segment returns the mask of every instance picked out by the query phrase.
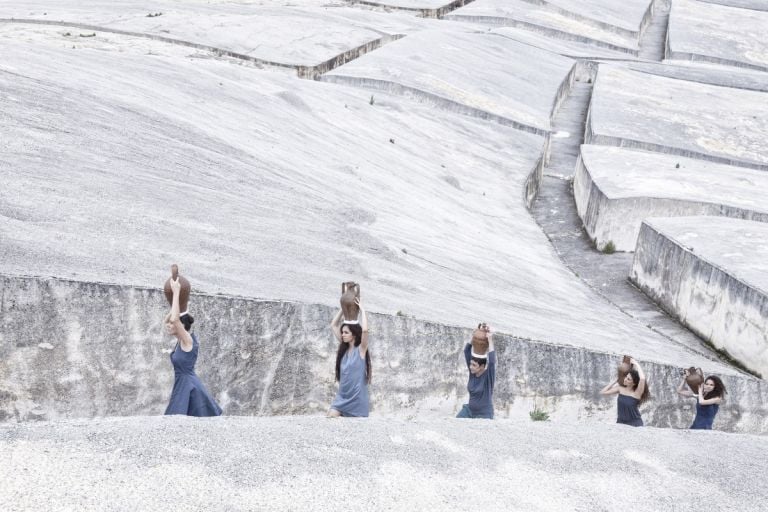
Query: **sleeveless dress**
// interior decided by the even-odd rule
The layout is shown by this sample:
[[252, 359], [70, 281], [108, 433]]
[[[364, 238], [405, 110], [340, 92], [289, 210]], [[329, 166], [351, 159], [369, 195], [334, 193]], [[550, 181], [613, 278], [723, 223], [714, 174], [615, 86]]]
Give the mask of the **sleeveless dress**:
[[700, 405], [697, 397], [696, 412], [696, 416], [693, 423], [689, 429], [704, 429], [711, 430], [713, 425], [714, 419], [719, 409], [719, 404]]
[[221, 415], [221, 409], [209, 393], [196, 374], [194, 370], [198, 355], [199, 345], [195, 335], [191, 334], [193, 345], [191, 352], [184, 352], [178, 342], [170, 357], [174, 369], [175, 379], [171, 397], [164, 415], [172, 415], [176, 414], [201, 417]]
[[359, 417], [369, 417], [369, 403], [368, 386], [366, 381], [367, 375], [365, 360], [360, 355], [358, 346], [351, 351], [347, 351], [342, 358], [340, 369], [340, 378], [339, 389], [335, 398], [331, 404], [331, 408], [341, 413], [342, 416]]
[[640, 400], [631, 396], [619, 394], [617, 400], [618, 412], [617, 423], [638, 427], [643, 426], [643, 421], [639, 409]]

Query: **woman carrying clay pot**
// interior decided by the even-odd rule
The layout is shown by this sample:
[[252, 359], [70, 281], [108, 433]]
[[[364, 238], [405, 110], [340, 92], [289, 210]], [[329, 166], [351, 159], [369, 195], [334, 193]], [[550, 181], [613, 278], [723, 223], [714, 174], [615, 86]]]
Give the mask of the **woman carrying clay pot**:
[[335, 378], [339, 383], [339, 388], [328, 412], [328, 417], [369, 417], [369, 401], [368, 386], [371, 380], [371, 360], [368, 348], [368, 332], [367, 315], [358, 298], [354, 302], [359, 308], [361, 321], [342, 322], [343, 311], [340, 309], [333, 319], [330, 326], [334, 336], [339, 341], [335, 366]]
[[[469, 402], [463, 405], [456, 418], [472, 418], [493, 419], [494, 415], [493, 400], [493, 392], [495, 381], [496, 355], [490, 328], [484, 324], [480, 324], [473, 337], [473, 342], [477, 338], [478, 333], [484, 333], [487, 344], [487, 351], [484, 353], [474, 352], [473, 343], [469, 341], [464, 348], [464, 356], [469, 373], [467, 387], [469, 394]], [[486, 343], [482, 343], [484, 350]]]
[[631, 367], [621, 383], [618, 378], [606, 385], [599, 393], [603, 395], [612, 395], [617, 394], [617, 404], [618, 408], [617, 415], [617, 423], [638, 427], [643, 425], [643, 421], [639, 409], [639, 405], [647, 400], [650, 396], [645, 374], [637, 361], [631, 358], [630, 363]]
[[199, 349], [199, 344], [195, 335], [188, 332], [180, 318], [179, 298], [181, 285], [178, 278], [171, 280], [170, 285], [173, 295], [171, 309], [164, 319], [165, 328], [167, 333], [177, 338], [177, 343], [170, 357], [174, 368], [175, 378], [171, 397], [165, 415], [171, 415], [177, 414], [201, 417], [221, 415], [221, 409], [211, 396], [194, 371]]
[[706, 429], [711, 430], [713, 425], [714, 419], [717, 413], [726, 393], [726, 389], [722, 381], [719, 377], [713, 375], [709, 376], [705, 379], [703, 384], [698, 386], [698, 392], [694, 393], [690, 389], [686, 389], [686, 380], [689, 375], [689, 370], [685, 370], [683, 379], [677, 389], [677, 393], [682, 396], [689, 398], [696, 397], [697, 401], [696, 408], [696, 415], [693, 423], [689, 429]]

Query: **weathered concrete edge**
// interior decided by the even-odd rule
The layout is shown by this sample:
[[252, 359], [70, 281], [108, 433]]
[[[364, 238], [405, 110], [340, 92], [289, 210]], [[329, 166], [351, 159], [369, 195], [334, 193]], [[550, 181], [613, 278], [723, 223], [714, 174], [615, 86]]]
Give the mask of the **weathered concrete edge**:
[[474, 1], [475, 0], [453, 0], [437, 8], [425, 8], [390, 5], [384, 0], [377, 1], [373, 0], [345, 0], [351, 5], [358, 4], [373, 7], [383, 8], [389, 10], [410, 12], [414, 12], [425, 18], [432, 18], [437, 19], [441, 18], [446, 14], [454, 10]]
[[[602, 250], [608, 241], [613, 241], [616, 250], [630, 252], [635, 250], [642, 220], [649, 217], [670, 217], [704, 215], [719, 216], [763, 222], [768, 222], [768, 213], [726, 204], [709, 202], [648, 196], [623, 196], [619, 198], [610, 198], [593, 179], [582, 154], [580, 152], [577, 162], [576, 172], [574, 176], [573, 189], [577, 210], [589, 237], [595, 243], [598, 250]], [[631, 219], [626, 217], [626, 211], [622, 213], [622, 232], [611, 231], [605, 236], [600, 235], [607, 229], [600, 229], [613, 224], [605, 219], [621, 202], [645, 202], [645, 209], [638, 209], [638, 214]]]
[[522, 131], [537, 135], [544, 136], [549, 133], [549, 129], [527, 124], [477, 108], [413, 87], [408, 86], [392, 81], [336, 73], [331, 75], [324, 75], [320, 77], [320, 81], [345, 85], [380, 91], [415, 99], [424, 103], [429, 103], [442, 108], [447, 111], [491, 121]]
[[504, 27], [505, 26], [523, 28], [562, 40], [567, 40], [590, 44], [595, 46], [612, 50], [637, 56], [640, 51], [636, 48], [630, 48], [609, 43], [601, 40], [590, 38], [580, 35], [510, 18], [489, 16], [480, 16], [453, 14], [449, 14], [444, 17], [445, 20], [470, 23]]
[[768, 70], [768, 66], [762, 66], [732, 59], [726, 59], [697, 53], [677, 51], [672, 49], [670, 44], [665, 58], [672, 60], [683, 60], [693, 62], [703, 62], [753, 70], [766, 72]]
[[295, 70], [299, 78], [313, 79], [333, 69], [359, 57], [388, 43], [403, 38], [403, 34], [385, 35], [344, 52], [329, 59], [314, 65], [291, 64], [263, 59], [217, 47], [189, 41], [151, 34], [67, 21], [7, 18], [0, 18], [0, 23], [11, 23], [69, 27], [153, 40], [165, 43], [193, 48], [213, 53], [219, 56], [224, 56], [249, 62], [261, 66]]
[[595, 93], [600, 77], [599, 72], [594, 80], [593, 93], [590, 100], [586, 121], [584, 139], [584, 144], [591, 144], [630, 148], [703, 160], [739, 167], [768, 171], [768, 165], [750, 161], [730, 159], [705, 153], [633, 139], [600, 134], [595, 132], [593, 126], [593, 118], [595, 103]]
[[[442, 415], [454, 413], [465, 398], [466, 369], [462, 367], [461, 348], [471, 335], [471, 329], [440, 324], [392, 315], [370, 314], [374, 357], [373, 409], [376, 413], [414, 416], [425, 410]], [[543, 405], [555, 417], [571, 419], [609, 418], [614, 414], [613, 400], [602, 400], [597, 391], [614, 376], [618, 355], [542, 341], [497, 335], [497, 348], [500, 363], [497, 379], [495, 403], [498, 417], [526, 416], [534, 404]], [[309, 374], [293, 375], [294, 382], [287, 398], [279, 393], [282, 384], [275, 375], [275, 364], [268, 368], [224, 369], [210, 363], [201, 374], [219, 400], [225, 400], [233, 385], [246, 381], [259, 383], [252, 401], [238, 404], [232, 411], [225, 406], [226, 415], [308, 414], [305, 397], [297, 397], [296, 378], [303, 380], [299, 385], [308, 389], [310, 400], [329, 402], [333, 394], [332, 363], [326, 359], [309, 361], [310, 368], [319, 363], [323, 376]], [[327, 330], [327, 323], [335, 309], [326, 306], [219, 295], [194, 294], [195, 312], [203, 321], [212, 310], [229, 312], [229, 321], [240, 316], [241, 311], [260, 311], [265, 317], [256, 319], [257, 323], [275, 326], [278, 330], [259, 337], [269, 358], [286, 351], [284, 343], [301, 326], [327, 339], [324, 343], [332, 352], [335, 344]], [[732, 397], [720, 410], [719, 429], [768, 434], [767, 383], [749, 376], [723, 375]], [[159, 318], [167, 307], [161, 290], [101, 283], [90, 283], [54, 278], [1, 276], [3, 313], [12, 287], [58, 288], [59, 295], [78, 294], [85, 288], [110, 298], [110, 305], [115, 306], [115, 298], [140, 296], [151, 305], [144, 313]], [[646, 423], [661, 427], [687, 427], [692, 418], [673, 391], [679, 380], [679, 369], [673, 366], [644, 361], [655, 399], [642, 408]], [[25, 416], [12, 413], [14, 390], [0, 389], [5, 420], [17, 420], [158, 414], [163, 410], [169, 389], [154, 390], [154, 398], [147, 398], [143, 403], [107, 404], [108, 412], [87, 416], [68, 410], [67, 400], [89, 398], [55, 395], [46, 398], [49, 409]], [[218, 361], [233, 357], [216, 345], [219, 339], [231, 342], [239, 333], [218, 331], [209, 325], [206, 346], [209, 360]], [[158, 374], [157, 367], [169, 372], [166, 354], [147, 371]], [[102, 396], [105, 390], [91, 389], [100, 385], [97, 381], [85, 389], [87, 395]], [[45, 309], [34, 307], [32, 313], [41, 318], [52, 318]], [[2, 351], [10, 350], [8, 334], [0, 331], [5, 346]], [[436, 380], [422, 379], [437, 368]], [[94, 306], [97, 311], [105, 305], [97, 302]], [[86, 322], [100, 322], [86, 315]], [[422, 377], [402, 379], [403, 374]]]
[[[697, 322], [698, 317], [695, 310], [688, 314], [680, 306], [695, 306], [693, 297], [682, 297], [680, 293], [685, 277], [693, 279], [696, 272], [695, 267], [701, 267], [709, 273], [708, 283], [723, 283], [722, 289], [741, 289], [749, 299], [738, 301], [753, 310], [758, 317], [768, 318], [768, 291], [759, 288], [733, 275], [715, 263], [695, 254], [683, 244], [671, 236], [660, 231], [652, 225], [652, 220], [645, 220], [641, 226], [629, 279], [663, 309], [703, 339], [741, 359], [741, 363], [747, 367], [764, 375], [768, 374], [768, 370], [752, 363], [741, 355], [740, 342], [747, 341], [738, 338], [744, 329], [737, 326], [733, 332], [734, 324], [738, 323], [736, 314], [729, 314], [728, 325], [721, 328], [730, 328], [727, 333], [722, 335], [712, 330], [712, 320], [701, 324]], [[659, 267], [666, 268], [668, 259], [676, 263], [675, 268], [669, 269], [675, 279], [663, 279], [655, 269]], [[663, 242], [670, 248], [669, 258], [662, 258], [654, 251], [645, 249]], [[654, 287], [651, 278], [659, 280], [666, 285], [659, 289]], [[725, 313], [734, 313], [730, 309]]]

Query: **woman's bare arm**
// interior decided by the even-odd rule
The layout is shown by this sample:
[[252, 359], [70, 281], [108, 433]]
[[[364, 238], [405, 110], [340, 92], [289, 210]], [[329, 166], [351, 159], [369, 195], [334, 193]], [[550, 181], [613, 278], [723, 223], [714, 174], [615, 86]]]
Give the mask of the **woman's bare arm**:
[[686, 387], [686, 378], [688, 375], [688, 370], [685, 370], [684, 375], [677, 389], [677, 393], [681, 396], [689, 398], [695, 396], [689, 389], [685, 389]]
[[361, 357], [365, 358], [368, 348], [368, 328], [367, 315], [365, 310], [361, 304], [359, 298], [356, 298], [356, 303], [360, 309], [361, 325], [362, 330], [361, 341], [360, 345], [359, 350]]
[[341, 318], [343, 313], [341, 309], [339, 310], [332, 320], [330, 326], [331, 331], [338, 342], [341, 342], [340, 323]]
[[602, 388], [600, 392], [601, 395], [611, 395], [619, 393], [618, 379], [615, 379]]
[[640, 399], [645, 391], [646, 383], [646, 377], [643, 370], [637, 361], [632, 358], [631, 363], [635, 368], [638, 373], [639, 381], [636, 388], [633, 393], [633, 396], [638, 399]]
[[174, 324], [176, 336], [179, 341], [182, 350], [188, 352], [192, 350], [193, 346], [193, 341], [190, 334], [186, 330], [180, 320], [180, 308], [179, 303], [180, 285], [178, 278], [175, 280], [171, 280], [170, 284], [173, 294], [171, 309], [169, 314], [170, 316], [170, 322]]

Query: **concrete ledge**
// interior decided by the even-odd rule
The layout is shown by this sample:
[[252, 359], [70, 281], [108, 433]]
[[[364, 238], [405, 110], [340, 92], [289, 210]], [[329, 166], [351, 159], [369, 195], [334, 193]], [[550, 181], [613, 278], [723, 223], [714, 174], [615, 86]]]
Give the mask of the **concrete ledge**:
[[449, 24], [447, 29], [419, 32], [354, 61], [323, 76], [323, 81], [378, 89], [419, 98], [448, 109], [499, 121], [517, 128], [542, 135], [549, 131], [552, 114], [568, 90], [576, 63], [571, 59], [509, 39], [490, 34], [469, 32]]
[[667, 58], [712, 63], [762, 71], [768, 71], [768, 44], [765, 37], [765, 28], [768, 24], [768, 12], [757, 11], [691, 0], [675, 0], [670, 11]]
[[768, 94], [759, 92], [700, 84], [633, 71], [614, 65], [601, 64], [595, 82], [585, 130], [585, 143], [616, 146], [669, 154], [752, 169], [768, 170], [768, 129], [762, 121], [768, 114]]
[[[0, 421], [18, 421], [129, 415], [157, 415], [163, 413], [172, 385], [173, 374], [168, 355], [174, 344], [161, 331], [161, 318], [167, 307], [160, 290], [61, 280], [4, 276], [0, 280], [0, 342]], [[198, 294], [192, 296], [191, 307], [201, 348], [197, 371], [228, 415], [322, 414], [334, 395], [333, 368], [336, 344], [327, 326], [334, 311], [326, 306]], [[472, 330], [403, 317], [371, 314], [373, 369], [371, 391], [373, 414], [403, 417], [451, 417], [466, 400], [466, 370], [460, 353]], [[597, 391], [613, 377], [618, 355], [500, 335], [497, 342], [499, 362], [495, 398], [497, 417], [526, 417], [535, 404], [547, 408], [553, 418], [570, 421], [609, 421], [615, 417], [614, 400], [602, 400]], [[765, 405], [766, 383], [742, 374], [722, 374], [731, 393], [728, 404], [720, 409], [717, 429], [768, 433], [768, 410]], [[692, 413], [683, 409], [674, 391], [679, 379], [678, 367], [645, 362], [655, 399], [642, 408], [649, 425], [687, 427]]]
[[687, 217], [681, 218], [646, 220], [641, 227], [630, 277], [632, 281], [662, 307], [703, 338], [718, 348], [723, 349], [753, 371], [768, 377], [768, 244], [768, 224], [718, 217]]
[[648, 217], [672, 217], [702, 215], [713, 215], [768, 222], [768, 209], [765, 205], [765, 192], [768, 188], [768, 174], [764, 172], [709, 163], [704, 161], [603, 146], [582, 145], [573, 185], [574, 197], [579, 215], [589, 236], [601, 251], [610, 240], [618, 251], [634, 251], [642, 220]]

